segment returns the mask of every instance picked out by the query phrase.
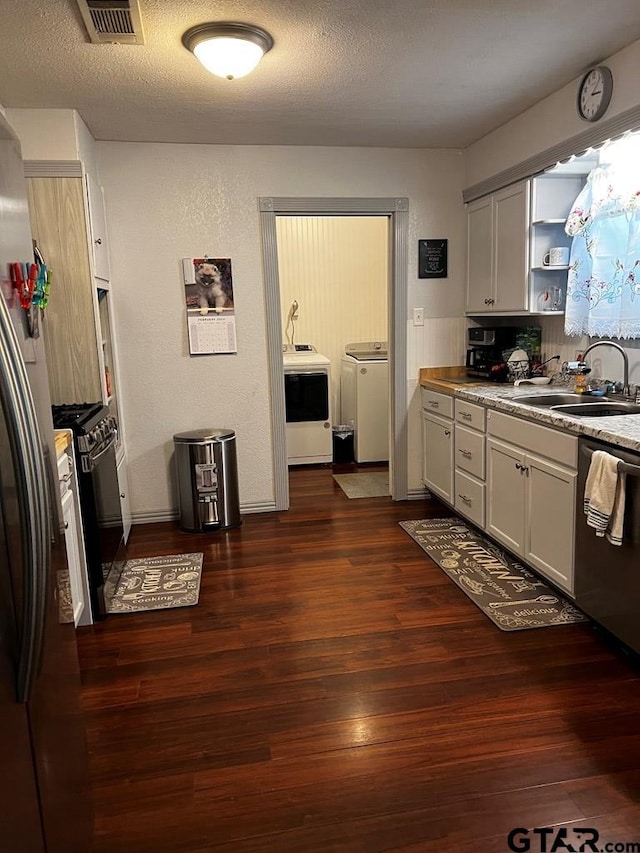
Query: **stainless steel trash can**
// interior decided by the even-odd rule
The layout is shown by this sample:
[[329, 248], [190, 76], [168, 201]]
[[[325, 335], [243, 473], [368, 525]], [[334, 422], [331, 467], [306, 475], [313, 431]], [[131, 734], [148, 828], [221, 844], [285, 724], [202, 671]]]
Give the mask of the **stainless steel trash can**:
[[205, 429], [184, 432], [174, 435], [175, 462], [178, 488], [180, 528], [188, 532], [197, 532], [232, 528], [241, 525], [239, 502], [235, 432], [227, 429]]

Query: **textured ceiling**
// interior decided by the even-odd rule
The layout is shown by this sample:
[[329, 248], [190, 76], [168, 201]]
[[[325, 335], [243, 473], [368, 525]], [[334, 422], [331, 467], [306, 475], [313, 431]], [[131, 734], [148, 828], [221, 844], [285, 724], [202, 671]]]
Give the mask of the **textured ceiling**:
[[[639, 0], [439, 0], [139, 0], [146, 40], [144, 46], [96, 45], [89, 43], [75, 0], [2, 0], [0, 36], [0, 103], [9, 108], [76, 108], [97, 139], [242, 144], [339, 145], [398, 147], [465, 147], [573, 79], [589, 66], [640, 38]], [[182, 33], [194, 24], [217, 20], [232, 20], [255, 24], [271, 32], [275, 45], [250, 76], [233, 82], [209, 75], [181, 44]]]

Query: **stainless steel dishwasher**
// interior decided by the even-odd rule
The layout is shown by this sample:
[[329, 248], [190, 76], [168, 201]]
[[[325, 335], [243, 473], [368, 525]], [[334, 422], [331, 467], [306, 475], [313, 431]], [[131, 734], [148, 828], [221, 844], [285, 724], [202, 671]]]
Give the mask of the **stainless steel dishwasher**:
[[[583, 438], [580, 443], [576, 515], [575, 580], [575, 599], [577, 606], [636, 653], [640, 653], [640, 454], [599, 441]], [[602, 450], [623, 460], [618, 472], [626, 474], [626, 493], [623, 542], [621, 546], [612, 545], [606, 538], [596, 536], [594, 529], [587, 526], [583, 506], [584, 489], [592, 453], [596, 450]]]

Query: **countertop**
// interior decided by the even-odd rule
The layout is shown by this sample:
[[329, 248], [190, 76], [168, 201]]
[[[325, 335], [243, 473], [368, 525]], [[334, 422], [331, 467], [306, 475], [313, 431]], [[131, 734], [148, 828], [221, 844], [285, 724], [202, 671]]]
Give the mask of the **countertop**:
[[68, 429], [56, 429], [54, 432], [56, 454], [58, 458], [72, 443], [73, 437], [72, 431]]
[[451, 367], [429, 368], [421, 368], [419, 374], [419, 382], [422, 387], [430, 387], [434, 390], [438, 390], [444, 393], [452, 393], [458, 389], [468, 387], [482, 386], [486, 384], [486, 380], [480, 379], [471, 379], [466, 376], [466, 368], [461, 366], [449, 366]]
[[[583, 435], [635, 451], [640, 451], [640, 414], [605, 417], [577, 417], [517, 402], [519, 397], [557, 393], [560, 389], [558, 385], [535, 386], [525, 384], [517, 387], [507, 384], [488, 383], [476, 385], [462, 384], [456, 385], [455, 378], [448, 380], [435, 380], [420, 371], [420, 386], [453, 395], [457, 398], [476, 403], [517, 416], [538, 422], [577, 435]], [[438, 369], [429, 369], [439, 373]]]

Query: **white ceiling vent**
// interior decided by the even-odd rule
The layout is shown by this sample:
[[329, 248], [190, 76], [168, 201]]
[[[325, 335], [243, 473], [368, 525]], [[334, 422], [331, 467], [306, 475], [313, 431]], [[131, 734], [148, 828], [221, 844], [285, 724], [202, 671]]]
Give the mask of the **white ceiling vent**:
[[118, 43], [123, 44], [144, 44], [144, 38], [138, 0], [77, 0], [79, 8], [89, 35], [91, 42], [98, 44]]

